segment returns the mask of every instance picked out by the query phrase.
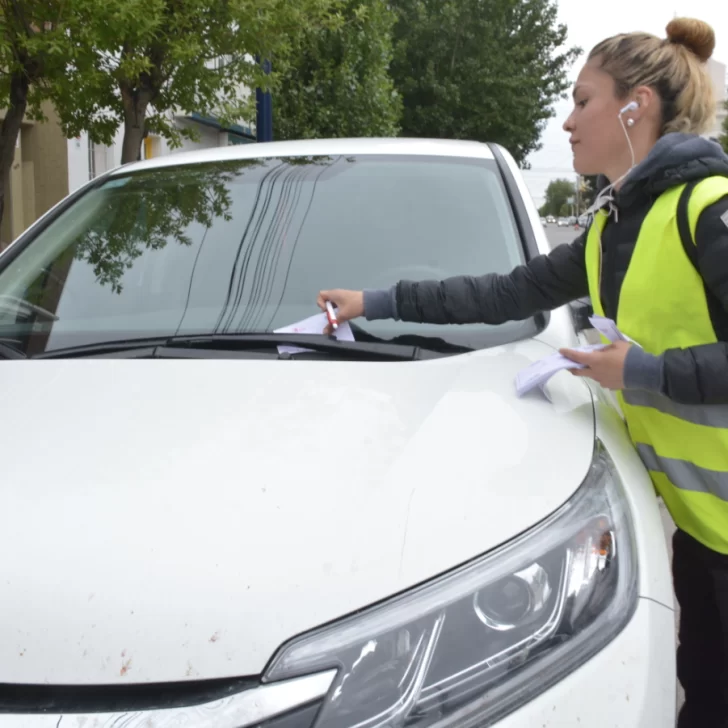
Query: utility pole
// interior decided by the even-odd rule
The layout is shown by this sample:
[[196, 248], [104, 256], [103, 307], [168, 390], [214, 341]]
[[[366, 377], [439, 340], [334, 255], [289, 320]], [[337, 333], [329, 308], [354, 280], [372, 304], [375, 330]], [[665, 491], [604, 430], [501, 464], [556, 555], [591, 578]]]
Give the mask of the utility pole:
[[[256, 88], [256, 138], [258, 142], [268, 142], [273, 141], [273, 124], [272, 101], [270, 92], [265, 92], [260, 88]], [[267, 76], [271, 71], [271, 63], [267, 59], [261, 62], [260, 58], [256, 56], [256, 60], [262, 67]]]

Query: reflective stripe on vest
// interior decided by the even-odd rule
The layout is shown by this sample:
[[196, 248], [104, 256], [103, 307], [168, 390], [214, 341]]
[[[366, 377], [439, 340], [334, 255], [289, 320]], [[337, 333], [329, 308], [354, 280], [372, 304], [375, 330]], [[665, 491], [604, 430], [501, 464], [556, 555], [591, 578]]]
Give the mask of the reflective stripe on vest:
[[[698, 406], [678, 404], [659, 394], [640, 390], [626, 390], [617, 394], [633, 442], [677, 525], [711, 549], [728, 554], [728, 406]], [[616, 321], [618, 328], [641, 345], [647, 352], [658, 355], [669, 349], [715, 343], [717, 339], [710, 317], [703, 281], [684, 251], [677, 225], [677, 204], [685, 185], [681, 185], [660, 195], [643, 221], [620, 292]], [[601, 281], [601, 235], [608, 218], [601, 210], [595, 217], [588, 233], [585, 254], [590, 296], [596, 314], [604, 315], [600, 297]], [[688, 207], [688, 215], [693, 241], [699, 216], [705, 208], [728, 194], [728, 177], [709, 177], [694, 188]]]
[[651, 446], [640, 443], [636, 447], [645, 466], [651, 471], [664, 474], [671, 482], [680, 483], [679, 488], [683, 490], [714, 495], [723, 501], [728, 502], [728, 473], [707, 470], [689, 462], [659, 456]]
[[624, 390], [622, 394], [623, 402], [629, 405], [647, 407], [694, 424], [717, 428], [728, 428], [728, 405], [722, 405], [709, 407], [679, 404], [660, 394], [643, 390]]

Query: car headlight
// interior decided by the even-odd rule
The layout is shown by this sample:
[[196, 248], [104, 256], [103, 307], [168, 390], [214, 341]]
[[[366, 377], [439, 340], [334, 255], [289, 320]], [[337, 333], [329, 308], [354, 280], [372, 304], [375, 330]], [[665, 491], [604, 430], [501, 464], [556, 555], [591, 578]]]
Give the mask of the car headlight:
[[571, 500], [539, 525], [498, 550], [402, 596], [283, 645], [263, 677], [267, 683], [335, 668], [339, 670], [316, 720], [316, 728], [445, 727], [471, 728], [490, 724], [545, 690], [599, 651], [623, 629], [636, 608], [638, 594], [633, 525], [618, 475], [599, 441], [588, 477]]

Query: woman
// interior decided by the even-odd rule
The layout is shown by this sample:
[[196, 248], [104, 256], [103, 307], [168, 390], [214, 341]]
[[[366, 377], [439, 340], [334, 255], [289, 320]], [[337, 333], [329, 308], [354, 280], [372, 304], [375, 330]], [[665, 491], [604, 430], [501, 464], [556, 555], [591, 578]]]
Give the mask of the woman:
[[562, 352], [588, 368], [574, 371], [618, 392], [632, 439], [678, 527], [674, 537], [673, 577], [681, 612], [677, 673], [687, 696], [678, 721], [679, 728], [728, 726], [728, 406], [728, 230], [728, 160], [718, 145], [699, 136], [709, 128], [716, 107], [705, 63], [716, 45], [712, 28], [698, 19], [676, 19], [668, 24], [666, 40], [639, 32], [606, 39], [592, 50], [574, 88], [574, 108], [563, 127], [569, 134], [577, 173], [604, 176], [611, 183], [600, 196], [599, 209], [586, 232], [573, 241], [508, 273], [421, 282], [401, 281], [390, 289], [363, 291], [332, 290], [319, 292], [318, 306], [330, 300], [337, 308], [340, 322], [364, 315], [368, 319], [391, 318], [425, 323], [499, 323], [522, 319], [590, 294], [595, 311], [615, 320], [619, 329], [642, 346], [621, 342], [595, 353]]

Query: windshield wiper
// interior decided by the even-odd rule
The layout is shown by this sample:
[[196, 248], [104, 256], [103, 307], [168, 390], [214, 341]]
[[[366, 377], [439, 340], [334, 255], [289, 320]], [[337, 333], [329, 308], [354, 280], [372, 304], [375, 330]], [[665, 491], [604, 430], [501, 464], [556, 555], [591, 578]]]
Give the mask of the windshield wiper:
[[430, 335], [410, 334], [400, 334], [389, 339], [378, 337], [359, 325], [352, 322], [348, 322], [358, 342], [373, 342], [412, 346], [442, 354], [458, 354], [469, 353], [475, 350], [473, 347], [452, 343], [440, 337]]
[[135, 339], [129, 340], [107, 341], [54, 349], [34, 354], [31, 359], [48, 359], [77, 358], [120, 354], [124, 354], [131, 358], [137, 358], [152, 357], [156, 349], [164, 344], [165, 339], [160, 338], [152, 339]]
[[[221, 349], [231, 349], [239, 351], [264, 347], [293, 346], [312, 350], [309, 354], [316, 353], [339, 354], [347, 358], [394, 360], [402, 361], [423, 358], [421, 349], [416, 346], [374, 341], [342, 341], [322, 334], [253, 333], [197, 335], [188, 335], [171, 337], [166, 340], [164, 346], [168, 348]], [[298, 357], [303, 354], [291, 354], [281, 353], [278, 358]]]
[[[340, 341], [322, 334], [292, 334], [259, 332], [233, 334], [205, 334], [110, 341], [64, 348], [36, 354], [33, 358], [44, 359], [89, 357], [121, 355], [125, 358], [188, 358], [190, 354], [200, 359], [206, 351], [212, 356], [223, 352], [232, 357], [237, 353], [245, 353], [249, 356], [258, 356], [283, 359], [309, 357], [319, 354], [337, 355], [347, 359], [402, 361], [429, 358], [434, 354], [416, 346], [376, 341]], [[277, 352], [277, 347], [285, 345], [309, 349], [309, 352], [292, 354]]]

